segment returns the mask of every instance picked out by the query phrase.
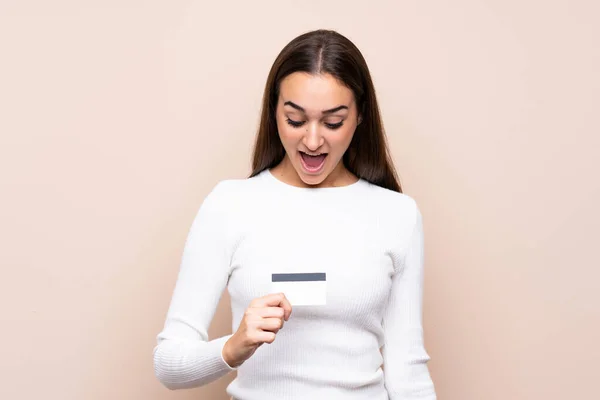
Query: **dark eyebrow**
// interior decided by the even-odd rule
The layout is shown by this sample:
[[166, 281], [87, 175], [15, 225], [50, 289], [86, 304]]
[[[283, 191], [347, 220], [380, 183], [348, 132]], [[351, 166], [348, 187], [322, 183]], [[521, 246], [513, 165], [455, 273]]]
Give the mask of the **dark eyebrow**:
[[[330, 114], [344, 109], [348, 110], [348, 107], [344, 105], [340, 105], [340, 106], [327, 110], [322, 111], [322, 114]], [[283, 106], [287, 105], [292, 107], [302, 112], [306, 112], [304, 108], [290, 101], [286, 101]]]

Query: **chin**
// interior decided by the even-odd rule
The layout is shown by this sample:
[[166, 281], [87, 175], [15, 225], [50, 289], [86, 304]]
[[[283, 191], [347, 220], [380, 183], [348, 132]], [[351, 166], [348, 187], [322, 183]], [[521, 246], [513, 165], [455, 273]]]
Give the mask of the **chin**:
[[321, 177], [317, 176], [305, 176], [301, 175], [300, 177], [303, 182], [307, 185], [312, 186], [317, 186], [321, 184], [325, 180], [326, 176]]
[[303, 170], [302, 166], [296, 170], [299, 177], [306, 185], [313, 186], [317, 186], [323, 183], [329, 175], [329, 171], [323, 171], [317, 174], [310, 174]]

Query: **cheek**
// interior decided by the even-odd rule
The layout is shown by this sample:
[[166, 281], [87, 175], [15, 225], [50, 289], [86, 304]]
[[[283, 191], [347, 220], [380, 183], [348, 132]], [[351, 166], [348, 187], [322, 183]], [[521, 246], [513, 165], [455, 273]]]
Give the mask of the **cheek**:
[[349, 145], [353, 137], [356, 127], [342, 127], [336, 131], [332, 131], [328, 136], [328, 140], [330, 145], [334, 146], [340, 150], [345, 151]]
[[278, 122], [277, 127], [280, 139], [285, 147], [288, 144], [294, 144], [301, 140], [302, 134], [300, 129], [292, 127], [284, 121], [285, 122]]

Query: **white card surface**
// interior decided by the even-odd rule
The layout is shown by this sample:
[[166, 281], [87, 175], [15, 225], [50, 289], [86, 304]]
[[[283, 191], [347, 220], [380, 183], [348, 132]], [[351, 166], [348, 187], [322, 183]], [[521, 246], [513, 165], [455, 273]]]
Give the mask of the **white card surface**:
[[292, 306], [326, 305], [326, 297], [327, 292], [326, 285], [326, 277], [325, 273], [297, 273], [293, 274], [287, 273], [285, 274], [272, 274], [271, 293], [277, 293], [282, 292], [290, 302]]

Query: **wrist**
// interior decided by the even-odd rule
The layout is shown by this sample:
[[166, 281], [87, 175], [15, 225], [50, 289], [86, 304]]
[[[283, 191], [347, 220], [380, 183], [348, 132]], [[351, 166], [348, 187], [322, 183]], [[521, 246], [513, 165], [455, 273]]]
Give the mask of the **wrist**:
[[223, 360], [227, 363], [230, 368], [236, 368], [242, 363], [240, 363], [233, 357], [232, 352], [232, 343], [233, 337], [232, 335], [225, 343], [222, 349], [222, 356]]

